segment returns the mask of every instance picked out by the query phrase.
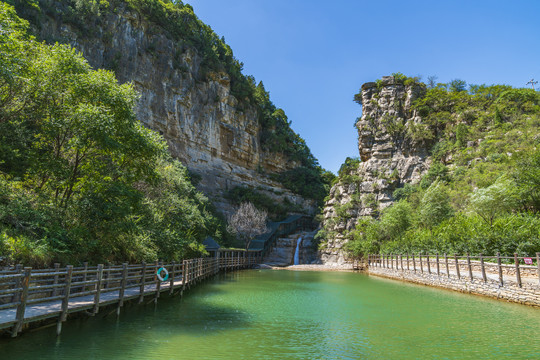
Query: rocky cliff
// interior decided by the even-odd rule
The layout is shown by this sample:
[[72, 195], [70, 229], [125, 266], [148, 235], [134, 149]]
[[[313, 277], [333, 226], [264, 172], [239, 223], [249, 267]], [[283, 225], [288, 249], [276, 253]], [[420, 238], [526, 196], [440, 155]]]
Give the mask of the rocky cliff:
[[425, 85], [412, 82], [409, 86], [397, 81], [391, 76], [387, 76], [377, 83], [370, 82], [362, 85], [361, 92], [362, 115], [355, 124], [358, 131], [360, 163], [349, 170], [331, 190], [329, 198], [325, 205], [323, 225], [326, 233], [326, 243], [320, 253], [321, 260], [326, 263], [341, 264], [347, 262], [343, 247], [347, 241], [346, 233], [354, 228], [359, 218], [366, 216], [377, 216], [380, 211], [393, 203], [393, 191], [407, 183], [417, 183], [429, 167], [428, 144], [416, 141], [410, 136], [411, 130], [422, 126], [422, 120], [412, 108], [412, 103], [425, 93]]
[[248, 102], [237, 99], [231, 92], [231, 78], [225, 71], [206, 72], [202, 77], [202, 58], [195, 46], [188, 46], [172, 39], [166, 31], [145, 19], [142, 14], [123, 5], [101, 15], [99, 19], [90, 26], [90, 31], [82, 31], [57, 14], [61, 2], [57, 2], [54, 9], [44, 12], [48, 15], [40, 19], [39, 37], [48, 41], [68, 43], [82, 52], [93, 68], [113, 69], [120, 82], [131, 82], [140, 94], [137, 111], [138, 117], [146, 126], [159, 132], [167, 140], [171, 154], [183, 162], [191, 172], [200, 175], [199, 188], [212, 198], [217, 207], [225, 212], [231, 211], [230, 204], [222, 197], [226, 191], [240, 185], [254, 188], [278, 201], [288, 200], [308, 210], [313, 211], [313, 203], [287, 190], [268, 176], [294, 168], [299, 165], [282, 154], [265, 152], [261, 147], [261, 128], [256, 107]]

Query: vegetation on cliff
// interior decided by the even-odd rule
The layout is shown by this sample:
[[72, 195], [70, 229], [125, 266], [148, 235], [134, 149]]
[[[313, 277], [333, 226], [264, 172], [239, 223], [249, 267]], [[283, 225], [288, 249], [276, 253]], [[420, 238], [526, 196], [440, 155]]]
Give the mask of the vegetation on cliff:
[[[7, 0], [14, 4], [19, 14], [31, 21], [36, 28], [40, 27], [44, 16], [50, 16], [69, 24], [86, 36], [93, 36], [95, 30], [107, 15], [127, 9], [135, 11], [152, 25], [150, 31], [163, 32], [171, 39], [175, 41], [177, 57], [188, 49], [194, 49], [202, 60], [198, 73], [199, 81], [205, 81], [212, 77], [212, 73], [221, 72], [226, 73], [230, 81], [231, 92], [238, 100], [240, 110], [248, 106], [255, 106], [258, 112], [258, 120], [261, 126], [260, 139], [262, 148], [267, 151], [285, 154], [291, 162], [298, 164], [296, 169], [274, 177], [290, 190], [304, 197], [313, 199], [320, 204], [328, 190], [327, 173], [320, 166], [303, 139], [291, 129], [290, 122], [282, 109], [277, 108], [272, 102], [261, 81], [257, 84], [253, 76], [247, 76], [242, 73], [243, 64], [234, 57], [232, 49], [206, 24], [195, 15], [191, 6], [180, 1], [166, 0]], [[110, 66], [114, 71], [114, 63]], [[173, 58], [173, 64], [178, 63]]]
[[[396, 189], [393, 196], [396, 201], [393, 205], [381, 211], [376, 218], [359, 218], [355, 230], [343, 234], [349, 239], [348, 252], [353, 256], [376, 252], [482, 253], [487, 254], [501, 253], [507, 255], [517, 253], [530, 255], [540, 251], [540, 93], [531, 89], [497, 85], [467, 85], [463, 80], [454, 80], [450, 84], [428, 83], [427, 92], [414, 103], [413, 108], [422, 119], [416, 126], [400, 129], [409, 140], [426, 144], [431, 150], [432, 166], [417, 185], [405, 184]], [[345, 164], [338, 181], [349, 184], [356, 170]], [[347, 216], [347, 211], [341, 211], [342, 216]]]
[[11, 261], [37, 266], [49, 264], [54, 261], [77, 263], [84, 261], [136, 261], [160, 258], [169, 260], [182, 258], [204, 252], [201, 242], [207, 234], [219, 237], [225, 226], [211, 214], [208, 200], [194, 189], [184, 166], [169, 157], [163, 139], [137, 122], [134, 110], [137, 95], [130, 84], [118, 85], [113, 72], [102, 70], [94, 71], [78, 52], [66, 45], [47, 45], [36, 41], [27, 33], [28, 23], [18, 17], [11, 6], [0, 1], [0, 255]]

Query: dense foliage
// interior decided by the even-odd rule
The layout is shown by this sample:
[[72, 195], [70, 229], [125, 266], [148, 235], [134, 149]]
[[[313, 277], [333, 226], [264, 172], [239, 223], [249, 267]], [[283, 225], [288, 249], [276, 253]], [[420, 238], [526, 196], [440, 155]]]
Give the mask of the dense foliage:
[[54, 261], [66, 263], [152, 260], [156, 258], [177, 259], [203, 252], [202, 239], [209, 234], [219, 237], [224, 225], [210, 214], [207, 199], [195, 190], [184, 167], [167, 155], [165, 143], [157, 134], [145, 128], [136, 119], [134, 109], [137, 96], [131, 84], [119, 85], [112, 72], [92, 69], [78, 52], [66, 45], [47, 45], [37, 42], [27, 34], [28, 23], [18, 18], [12, 6], [0, 1], [0, 255], [12, 262], [22, 262], [28, 265], [47, 265]]
[[[432, 76], [425, 95], [416, 101], [414, 108], [422, 118], [422, 122], [403, 130], [410, 139], [432, 145], [432, 165], [419, 184], [400, 187], [394, 191], [395, 204], [382, 211], [378, 219], [366, 218], [359, 220], [355, 230], [345, 234], [351, 240], [347, 248], [352, 256], [376, 252], [422, 252], [492, 254], [499, 252], [506, 255], [517, 253], [530, 255], [540, 251], [540, 94], [532, 89], [511, 87], [504, 85], [467, 85], [464, 81], [457, 79], [448, 84], [435, 83]], [[346, 178], [347, 171], [340, 178]]]

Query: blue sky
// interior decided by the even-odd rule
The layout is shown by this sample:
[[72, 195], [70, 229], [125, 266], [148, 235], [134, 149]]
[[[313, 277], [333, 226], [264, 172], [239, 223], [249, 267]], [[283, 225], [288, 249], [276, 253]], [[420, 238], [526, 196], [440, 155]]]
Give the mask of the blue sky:
[[232, 47], [236, 57], [244, 63], [244, 73], [263, 81], [275, 105], [284, 109], [292, 123], [293, 129], [303, 137], [324, 168], [336, 172], [347, 156], [358, 156], [357, 133], [353, 125], [362, 108], [351, 100], [363, 83], [398, 71], [410, 76], [438, 76], [438, 81], [445, 82], [458, 78], [473, 84], [496, 83], [522, 87], [533, 77], [540, 80], [540, 0], [471, 0], [465, 1], [365, 0], [186, 0], [193, 6], [195, 13]]

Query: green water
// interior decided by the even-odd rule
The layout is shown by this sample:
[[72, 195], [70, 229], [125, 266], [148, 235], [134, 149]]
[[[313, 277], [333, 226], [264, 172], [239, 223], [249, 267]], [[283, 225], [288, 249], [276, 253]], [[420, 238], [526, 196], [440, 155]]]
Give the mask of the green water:
[[65, 322], [61, 337], [56, 337], [54, 327], [24, 334], [13, 340], [0, 340], [0, 359], [17, 359], [419, 359], [540, 359], [540, 310], [478, 297], [351, 273], [251, 270], [223, 275], [191, 289], [183, 298], [161, 298], [158, 305], [128, 306], [117, 320], [115, 315]]

